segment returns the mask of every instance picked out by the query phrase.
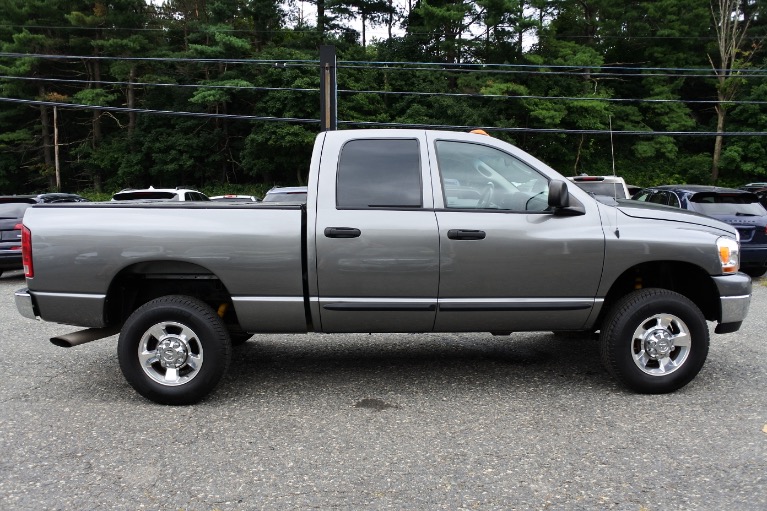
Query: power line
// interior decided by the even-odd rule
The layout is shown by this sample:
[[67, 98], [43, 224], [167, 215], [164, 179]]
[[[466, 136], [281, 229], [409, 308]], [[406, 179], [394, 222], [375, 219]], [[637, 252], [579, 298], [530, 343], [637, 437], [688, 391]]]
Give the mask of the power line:
[[192, 58], [170, 57], [132, 57], [92, 55], [67, 55], [45, 54], [18, 53], [0, 52], [0, 58], [37, 58], [55, 60], [92, 60], [115, 61], [136, 61], [159, 62], [184, 63], [218, 63], [237, 64], [270, 65], [275, 67], [304, 66], [309, 65], [316, 66], [320, 65], [318, 60], [269, 59], [267, 60], [262, 59], [232, 58]]
[[687, 104], [716, 104], [739, 105], [762, 105], [767, 104], [767, 101], [747, 100], [736, 100], [724, 102], [716, 100], [699, 100], [665, 99], [615, 98], [591, 97], [550, 96], [532, 95], [515, 95], [464, 93], [427, 92], [405, 91], [346, 90], [345, 90], [340, 88], [339, 93], [355, 93], [364, 94], [387, 95], [457, 97], [503, 99], [512, 99], [519, 100], [523, 99], [536, 100], [590, 101], [629, 103], [664, 103]]
[[[700, 74], [696, 73], [638, 73], [591, 71], [586, 67], [573, 66], [572, 69], [587, 69], [582, 71], [559, 71], [507, 69], [474, 69], [456, 66], [449, 64], [441, 64], [442, 68], [438, 68], [418, 66], [406, 67], [384, 66], [376, 67], [339, 64], [337, 68], [356, 69], [376, 69], [390, 71], [418, 71], [464, 73], [488, 73], [510, 75], [567, 76], [597, 78], [617, 78], [638, 77], [647, 78], [652, 77], [675, 78], [716, 78], [717, 74], [709, 73]], [[740, 69], [733, 71], [724, 71], [728, 78], [765, 78], [764, 70], [747, 70]], [[542, 65], [538, 68], [546, 68], [550, 66]], [[603, 69], [610, 69], [606, 65]]]
[[[723, 103], [717, 100], [654, 99], [561, 96], [519, 95], [468, 93], [430, 92], [340, 89], [337, 93], [348, 94], [361, 94], [430, 97], [450, 97], [484, 99], [529, 100], [584, 101], [593, 101], [611, 103], [708, 104], [713, 105]], [[100, 85], [148, 87], [169, 87], [203, 89], [221, 89], [246, 90], [272, 92], [284, 91], [289, 92], [306, 92], [317, 93], [320, 88], [274, 87], [269, 87], [245, 85], [187, 84], [153, 82], [97, 81], [78, 79], [68, 79], [25, 77], [0, 75], [0, 79], [37, 82]], [[767, 101], [747, 100], [733, 100], [725, 103], [729, 105], [765, 105]]]
[[190, 117], [224, 119], [258, 121], [275, 121], [305, 123], [314, 123], [319, 124], [320, 119], [312, 119], [289, 117], [260, 116], [229, 114], [215, 114], [198, 112], [176, 111], [133, 108], [100, 106], [79, 104], [51, 101], [29, 100], [12, 98], [0, 97], [0, 102], [4, 102], [16, 104], [38, 106], [42, 105], [77, 110], [90, 110], [114, 112], [129, 113], [138, 113], [158, 115]]
[[[761, 77], [767, 76], [767, 69], [750, 68], [740, 69], [723, 69], [668, 67], [640, 67], [601, 65], [496, 64], [470, 63], [398, 62], [394, 61], [339, 61], [337, 68], [412, 71], [475, 72], [512, 74], [592, 76], [597, 77], [636, 77], [699, 77], [712, 78], [721, 73], [740, 78]], [[100, 55], [70, 55], [0, 52], [0, 58], [35, 58], [59, 60], [145, 61], [150, 62], [195, 63], [217, 63], [267, 65], [278, 67], [303, 66], [319, 66], [319, 60], [305, 59], [267, 59], [221, 58], [157, 57], [131, 57]]]
[[506, 128], [502, 127], [467, 125], [438, 125], [421, 123], [411, 124], [370, 121], [339, 121], [339, 125], [385, 128], [407, 128], [453, 130], [467, 131], [475, 129], [482, 129], [489, 132], [524, 133], [559, 134], [621, 135], [642, 136], [683, 136], [692, 137], [699, 136], [703, 137], [724, 136], [728, 137], [747, 136], [767, 136], [767, 132], [696, 132], [674, 131], [657, 131], [625, 130], [621, 131], [611, 130], [579, 129], [539, 128], [514, 127]]
[[69, 79], [26, 77], [0, 75], [0, 79], [41, 82], [54, 83], [65, 83], [95, 85], [135, 86], [140, 87], [150, 87], [154, 86], [159, 87], [196, 88], [213, 89], [236, 89], [266, 91], [287, 91], [310, 92], [318, 92], [319, 88], [291, 88], [250, 86], [230, 85], [200, 84], [180, 84], [176, 83], [144, 82], [106, 81], [100, 80], [96, 81], [79, 79]]
[[[338, 121], [339, 125], [368, 127], [457, 130], [465, 131], [480, 128], [486, 131], [514, 133], [571, 134], [653, 136], [672, 136], [703, 137], [722, 136], [729, 137], [752, 136], [767, 136], [767, 132], [708, 132], [619, 130], [540, 128], [483, 126], [424, 124], [426, 123], [393, 123], [370, 121]], [[88, 110], [173, 116], [254, 121], [277, 121], [310, 124], [320, 124], [319, 119], [224, 114], [215, 114], [196, 112], [158, 110], [134, 108], [97, 106], [50, 101], [28, 100], [0, 97], [0, 102], [37, 106], [41, 105], [79, 110]]]
[[[561, 69], [574, 69], [597, 70], [603, 69], [633, 71], [648, 71], [681, 72], [687, 71], [696, 72], [703, 72], [712, 71], [722, 72], [728, 70], [694, 67], [696, 68], [674, 67], [649, 67], [602, 65], [559, 65], [537, 64], [481, 63], [448, 63], [397, 61], [342, 61], [344, 64], [375, 67], [402, 66], [406, 65], [438, 67], [448, 70], [454, 70], [454, 68], [480, 68], [484, 70], [485, 68], [514, 69], [538, 69], [542, 68]], [[767, 75], [767, 69], [753, 69], [754, 72], [760, 72]]]

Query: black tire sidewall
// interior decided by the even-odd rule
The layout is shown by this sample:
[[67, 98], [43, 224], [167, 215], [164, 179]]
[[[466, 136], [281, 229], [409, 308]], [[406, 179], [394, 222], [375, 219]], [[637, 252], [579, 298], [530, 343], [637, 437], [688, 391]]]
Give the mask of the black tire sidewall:
[[[121, 370], [126, 379], [139, 394], [159, 404], [174, 405], [186, 405], [196, 403], [213, 390], [227, 370], [231, 354], [231, 343], [224, 324], [212, 308], [203, 302], [192, 297], [173, 295], [159, 298], [146, 303], [132, 314], [125, 323], [121, 331], [118, 342], [118, 357]], [[145, 332], [155, 324], [169, 321], [176, 322], [187, 326], [195, 332], [203, 349], [204, 357], [198, 373], [192, 380], [180, 386], [165, 386], [151, 379], [144, 371], [138, 356], [138, 347]]]
[[[613, 376], [630, 389], [642, 393], [663, 393], [672, 392], [687, 385], [701, 370], [708, 355], [709, 341], [709, 333], [706, 321], [699, 309], [693, 302], [678, 293], [661, 289], [643, 289], [629, 294], [617, 303], [608, 316], [600, 339], [603, 364]], [[631, 344], [634, 331], [645, 321], [656, 314], [670, 313], [682, 320], [690, 331], [691, 344], [689, 354], [683, 365], [668, 375], [654, 376], [645, 373], [635, 364], [631, 352]]]

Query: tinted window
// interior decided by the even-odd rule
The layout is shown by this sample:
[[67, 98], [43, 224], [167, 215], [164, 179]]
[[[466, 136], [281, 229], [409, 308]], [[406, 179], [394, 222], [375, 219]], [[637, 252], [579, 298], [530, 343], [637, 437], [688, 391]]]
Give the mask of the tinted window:
[[758, 202], [758, 198], [754, 194], [704, 193], [695, 194], [690, 200], [692, 210], [694, 210], [705, 215], [736, 215], [759, 216], [767, 215], [764, 207]]
[[397, 207], [420, 207], [422, 203], [420, 156], [418, 141], [405, 139], [399, 140], [351, 140], [343, 146], [340, 158], [337, 180], [337, 208]]
[[593, 194], [619, 198], [626, 198], [624, 190], [621, 184], [617, 183], [612, 183], [601, 181], [580, 181], [575, 183], [585, 191]]
[[112, 200], [171, 200], [176, 198], [177, 194], [170, 192], [146, 191], [141, 191], [139, 192], [121, 192], [114, 195]]
[[545, 211], [548, 207], [548, 179], [524, 163], [504, 152], [492, 147], [471, 143], [448, 141], [438, 141], [436, 145], [438, 163], [442, 180], [444, 199], [446, 208], [465, 209], [483, 209], [506, 210], [523, 212], [536, 211]]
[[631, 198], [634, 200], [643, 201], [647, 202], [651, 194], [651, 192], [647, 191], [642, 191], [636, 194]]

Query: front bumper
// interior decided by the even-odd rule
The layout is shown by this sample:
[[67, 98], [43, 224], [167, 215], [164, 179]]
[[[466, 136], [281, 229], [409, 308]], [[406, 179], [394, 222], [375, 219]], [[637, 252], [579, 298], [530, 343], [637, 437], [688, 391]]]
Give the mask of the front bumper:
[[735, 331], [740, 327], [740, 323], [746, 318], [750, 304], [752, 291], [752, 285], [751, 278], [747, 275], [743, 273], [738, 273], [734, 275], [718, 276], [712, 277], [717, 287], [720, 298], [720, 316], [716, 330], [717, 333], [727, 333]]

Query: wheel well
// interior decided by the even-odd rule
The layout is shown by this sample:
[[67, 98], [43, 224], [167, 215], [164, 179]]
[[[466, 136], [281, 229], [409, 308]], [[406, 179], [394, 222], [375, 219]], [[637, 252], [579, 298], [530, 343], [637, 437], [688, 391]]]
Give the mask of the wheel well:
[[238, 325], [230, 293], [218, 277], [207, 269], [201, 266], [185, 262], [160, 261], [162, 262], [143, 262], [125, 268], [114, 278], [107, 293], [106, 302], [107, 325], [122, 325], [131, 313], [145, 303], [159, 297], [169, 295], [187, 295], [201, 300], [216, 310], [228, 325]]
[[641, 264], [629, 269], [619, 276], [613, 284], [607, 294], [596, 324], [600, 325], [605, 315], [619, 299], [634, 290], [646, 288], [659, 288], [666, 289], [679, 293], [691, 300], [701, 311], [707, 320], [712, 321], [719, 319], [720, 312], [719, 307], [718, 293], [714, 283], [706, 271], [692, 264], [675, 261], [658, 261]]

